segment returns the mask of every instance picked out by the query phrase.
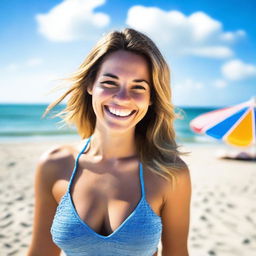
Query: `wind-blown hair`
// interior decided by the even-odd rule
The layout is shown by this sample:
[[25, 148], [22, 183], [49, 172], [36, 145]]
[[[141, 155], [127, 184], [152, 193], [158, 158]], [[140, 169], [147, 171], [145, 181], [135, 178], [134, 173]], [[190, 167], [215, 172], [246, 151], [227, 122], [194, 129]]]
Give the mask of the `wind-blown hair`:
[[151, 78], [151, 84], [150, 95], [152, 103], [143, 119], [137, 124], [135, 129], [136, 147], [138, 151], [138, 156], [140, 160], [148, 169], [164, 178], [173, 182], [176, 180], [176, 172], [182, 169], [186, 168], [186, 164], [177, 156], [186, 154], [189, 152], [180, 152], [175, 139], [174, 120], [180, 116], [174, 112], [174, 106], [171, 102], [170, 72], [167, 64], [159, 50], [152, 40], [144, 34], [130, 28], [126, 28], [120, 31], [112, 31], [102, 37], [88, 55], [77, 71], [69, 79], [71, 85], [65, 93], [55, 101], [49, 105], [43, 115], [44, 116], [67, 96], [69, 96], [66, 107], [56, 115], [62, 118], [66, 123], [75, 125], [80, 136], [84, 139], [89, 137], [93, 134], [96, 123], [96, 116], [92, 107], [92, 97], [87, 91], [87, 87], [92, 88], [94, 82], [101, 65], [107, 55], [118, 50], [126, 50], [140, 55], [146, 58], [149, 65]]

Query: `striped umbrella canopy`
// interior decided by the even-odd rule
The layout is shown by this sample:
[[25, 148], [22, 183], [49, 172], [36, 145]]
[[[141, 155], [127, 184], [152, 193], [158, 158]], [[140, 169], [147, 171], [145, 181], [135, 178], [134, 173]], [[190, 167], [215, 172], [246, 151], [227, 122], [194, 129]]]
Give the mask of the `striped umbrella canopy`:
[[252, 97], [250, 100], [240, 104], [234, 106], [221, 109], [208, 112], [198, 116], [190, 122], [190, 127], [194, 132], [202, 134], [206, 134], [217, 139], [220, 139], [224, 141], [228, 144], [238, 146], [253, 146], [256, 142], [256, 97]]

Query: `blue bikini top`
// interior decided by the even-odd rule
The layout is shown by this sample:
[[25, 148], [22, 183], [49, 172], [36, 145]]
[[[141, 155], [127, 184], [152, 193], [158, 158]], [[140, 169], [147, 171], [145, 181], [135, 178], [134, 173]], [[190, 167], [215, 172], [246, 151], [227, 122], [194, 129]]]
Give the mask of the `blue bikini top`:
[[81, 151], [76, 158], [74, 167], [67, 191], [61, 199], [56, 211], [51, 228], [52, 241], [61, 249], [65, 252], [66, 256], [152, 256], [156, 251], [161, 237], [162, 229], [162, 224], [161, 217], [156, 214], [152, 209], [145, 197], [144, 183], [143, 178], [143, 168], [141, 162], [139, 165], [139, 172], [141, 188], [141, 198], [136, 207], [117, 229], [110, 234], [106, 236], [97, 233], [81, 219], [76, 210], [71, 197], [70, 188], [78, 167], [79, 158], [86, 148], [90, 141], [91, 137], [90, 137]]

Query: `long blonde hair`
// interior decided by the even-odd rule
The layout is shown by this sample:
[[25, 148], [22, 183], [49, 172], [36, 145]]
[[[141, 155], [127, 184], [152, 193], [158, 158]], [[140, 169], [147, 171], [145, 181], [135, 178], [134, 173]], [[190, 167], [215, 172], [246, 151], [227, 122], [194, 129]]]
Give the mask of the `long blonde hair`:
[[145, 116], [135, 127], [136, 144], [139, 154], [140, 161], [150, 170], [168, 180], [176, 181], [176, 173], [187, 165], [177, 156], [186, 154], [189, 152], [180, 152], [175, 140], [174, 119], [181, 117], [174, 112], [174, 106], [171, 102], [170, 72], [167, 64], [159, 50], [152, 40], [144, 34], [128, 27], [120, 31], [113, 31], [102, 37], [88, 55], [77, 71], [69, 78], [71, 85], [69, 89], [60, 97], [55, 101], [49, 105], [43, 115], [43, 117], [67, 96], [69, 96], [66, 107], [56, 115], [60, 117], [68, 124], [72, 124], [76, 126], [79, 134], [83, 139], [90, 137], [94, 131], [96, 123], [96, 117], [92, 107], [92, 96], [87, 92], [87, 88], [92, 86], [95, 80], [98, 70], [106, 55], [118, 50], [126, 50], [144, 56], [149, 63], [152, 87], [151, 90], [151, 100], [153, 104], [149, 106], [148, 112]]

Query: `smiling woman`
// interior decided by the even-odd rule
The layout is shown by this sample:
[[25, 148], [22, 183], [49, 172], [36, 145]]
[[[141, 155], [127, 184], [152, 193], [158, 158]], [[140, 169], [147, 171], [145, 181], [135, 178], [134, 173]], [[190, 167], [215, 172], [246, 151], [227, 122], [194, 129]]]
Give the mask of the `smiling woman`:
[[[106, 130], [109, 127], [115, 128], [115, 133], [117, 132], [122, 133], [131, 129], [142, 120], [146, 113], [150, 104], [150, 88], [149, 84], [150, 76], [147, 62], [144, 57], [128, 51], [118, 50], [105, 57], [96, 77], [93, 86], [87, 88], [88, 93], [92, 95], [92, 105], [97, 118], [96, 126], [99, 125], [98, 129], [101, 129], [100, 124], [107, 125]], [[102, 113], [102, 106], [104, 111]], [[124, 122], [120, 122], [121, 119]], [[112, 132], [114, 130], [108, 130]]]
[[91, 51], [74, 76], [70, 78], [71, 84], [70, 89], [46, 109], [45, 115], [68, 95], [69, 97], [66, 108], [56, 115], [62, 117], [68, 124], [75, 124], [83, 140], [76, 145], [64, 145], [43, 154], [38, 163], [35, 178], [35, 210], [32, 242], [27, 255], [59, 255], [62, 249], [68, 256], [99, 256], [128, 255], [148, 256], [157, 255], [158, 245], [162, 242], [162, 256], [188, 256], [187, 242], [189, 229], [189, 219], [191, 192], [191, 183], [188, 167], [179, 156], [186, 153], [179, 151], [176, 143], [173, 122], [176, 117], [171, 100], [170, 79], [169, 68], [159, 50], [149, 37], [135, 30], [127, 28], [122, 31], [113, 31], [104, 36]]

